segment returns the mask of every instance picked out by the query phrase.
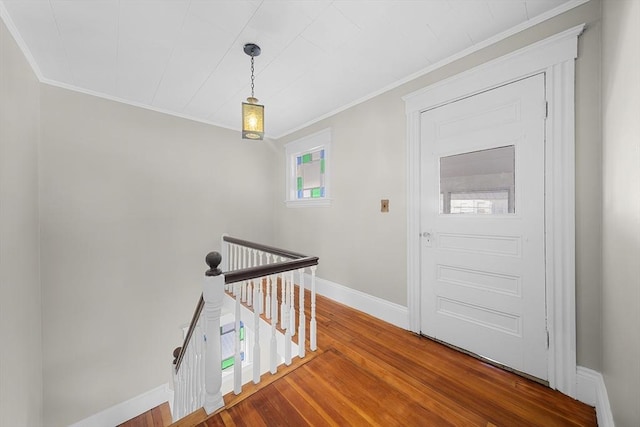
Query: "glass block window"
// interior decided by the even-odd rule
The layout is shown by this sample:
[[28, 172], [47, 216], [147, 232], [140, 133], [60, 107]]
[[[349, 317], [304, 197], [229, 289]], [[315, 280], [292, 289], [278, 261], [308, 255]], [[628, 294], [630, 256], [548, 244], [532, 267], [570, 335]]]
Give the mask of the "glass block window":
[[285, 147], [287, 166], [287, 197], [286, 202], [289, 207], [301, 207], [325, 205], [329, 204], [329, 168], [330, 162], [329, 157], [331, 138], [330, 130], [326, 130], [289, 143]]

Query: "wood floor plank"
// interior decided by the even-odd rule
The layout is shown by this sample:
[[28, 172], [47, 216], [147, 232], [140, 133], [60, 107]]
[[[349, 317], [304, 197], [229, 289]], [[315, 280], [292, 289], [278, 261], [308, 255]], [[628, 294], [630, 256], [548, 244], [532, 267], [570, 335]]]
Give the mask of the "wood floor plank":
[[225, 427], [235, 427], [238, 425], [234, 422], [233, 418], [229, 415], [227, 411], [224, 411], [220, 413], [220, 415], [221, 419], [224, 424]]
[[[295, 397], [288, 397], [293, 403], [295, 399], [297, 409], [306, 406], [310, 406], [320, 419], [314, 421], [310, 421], [310, 425], [326, 425], [332, 427], [339, 427], [343, 425], [330, 414], [316, 400], [311, 398], [309, 394], [303, 390], [297, 382], [287, 377], [283, 381], [287, 384], [279, 391], [285, 395], [295, 393]], [[311, 417], [304, 416], [308, 421]], [[306, 411], [299, 409], [304, 414]]]
[[[323, 373], [307, 367], [299, 372], [291, 373], [292, 381], [294, 381], [310, 396], [327, 412], [331, 414], [332, 418], [342, 420], [341, 425], [375, 425], [375, 415], [359, 407], [333, 385], [326, 380]], [[360, 385], [353, 385], [357, 387]]]
[[222, 417], [222, 413], [217, 413], [219, 414], [213, 415], [211, 416], [197, 426], [206, 427], [226, 427], [230, 425], [234, 425], [235, 427], [235, 424], [228, 424], [224, 422]]
[[284, 381], [273, 384], [275, 389], [289, 404], [292, 409], [297, 412], [299, 416], [303, 419], [305, 425], [323, 426], [326, 425], [337, 425], [337, 423], [332, 423], [324, 410], [317, 404], [306, 399], [306, 394], [303, 392], [301, 393], [299, 388], [292, 387], [290, 382]]
[[[260, 396], [263, 400], [258, 400], [258, 396], [254, 396], [251, 403], [256, 406], [263, 419], [267, 425], [284, 425], [301, 426], [308, 425], [305, 419], [287, 398], [280, 393], [275, 383], [269, 390], [265, 389], [261, 391]], [[258, 402], [263, 405], [258, 406]]]
[[[481, 402], [474, 398], [473, 390], [477, 390], [478, 386], [474, 377], [469, 371], [452, 371], [451, 373], [434, 371], [433, 369], [423, 369], [421, 365], [408, 356], [397, 354], [390, 354], [380, 350], [376, 356], [391, 366], [402, 366], [405, 373], [400, 375], [408, 375], [418, 379], [424, 388], [430, 389], [432, 394], [438, 394], [456, 401], [458, 407], [464, 407], [466, 411], [475, 413], [485, 417], [490, 413], [500, 411], [506, 411], [505, 416], [513, 417], [502, 422], [516, 423], [522, 421], [512, 413], [514, 408], [508, 410], [504, 407], [509, 405], [508, 401], [502, 402], [498, 405], [491, 399], [492, 393], [490, 389], [484, 390], [484, 398]], [[358, 343], [360, 350], [366, 353], [374, 351], [379, 347], [359, 339]]]
[[165, 402], [152, 410], [153, 423], [153, 427], [166, 427], [172, 423], [172, 417], [169, 403]]
[[203, 408], [200, 408], [192, 413], [178, 420], [174, 423], [169, 426], [171, 427], [191, 427], [201, 422], [207, 418], [207, 414]]
[[433, 412], [440, 414], [452, 424], [458, 426], [479, 425], [483, 423], [484, 418], [469, 411], [453, 398], [443, 395], [436, 387], [432, 387], [427, 383], [421, 381], [401, 368], [388, 364], [372, 353], [361, 353], [351, 345], [338, 347], [340, 351], [355, 362], [372, 373], [405, 393], [408, 399], [413, 399], [421, 402], [424, 407]]
[[270, 425], [264, 419], [265, 414], [260, 412], [259, 406], [253, 400], [253, 395], [252, 398], [241, 402], [241, 403], [228, 410], [228, 414], [237, 427], [266, 427]]
[[368, 421], [373, 425], [391, 426], [396, 425], [439, 425], [444, 426], [453, 424], [439, 414], [430, 411], [414, 399], [409, 399], [405, 393], [383, 379], [373, 374], [368, 370], [353, 362], [337, 351], [327, 352], [325, 356], [318, 359], [313, 365], [309, 365], [308, 369], [316, 368], [323, 381], [328, 383], [360, 410], [371, 417]]
[[119, 425], [118, 427], [164, 427], [168, 426], [172, 423], [172, 419], [168, 402], [164, 402], [164, 403], [133, 418]]

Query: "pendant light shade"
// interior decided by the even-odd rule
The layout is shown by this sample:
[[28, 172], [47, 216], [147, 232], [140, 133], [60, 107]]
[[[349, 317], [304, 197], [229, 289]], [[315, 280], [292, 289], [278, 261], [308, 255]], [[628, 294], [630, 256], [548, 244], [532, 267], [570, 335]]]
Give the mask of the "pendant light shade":
[[246, 102], [242, 102], [242, 119], [243, 123], [242, 130], [242, 138], [247, 139], [262, 140], [264, 136], [264, 106], [257, 104], [257, 98], [249, 97]]
[[264, 136], [264, 106], [259, 104], [258, 103], [258, 99], [254, 97], [254, 57], [259, 55], [261, 51], [260, 47], [252, 43], [244, 44], [244, 52], [251, 57], [251, 96], [247, 98], [247, 102], [242, 103], [242, 139], [262, 140]]

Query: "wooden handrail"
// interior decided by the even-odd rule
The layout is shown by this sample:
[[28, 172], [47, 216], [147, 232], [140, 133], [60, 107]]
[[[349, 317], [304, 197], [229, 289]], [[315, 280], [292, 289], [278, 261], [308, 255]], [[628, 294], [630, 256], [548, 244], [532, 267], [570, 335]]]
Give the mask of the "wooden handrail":
[[[221, 273], [218, 267], [221, 261], [221, 255], [217, 252], [212, 252], [207, 255], [206, 260], [207, 264], [210, 268], [206, 271], [206, 276], [215, 276], [220, 274], [224, 274], [225, 284], [229, 284], [275, 274], [304, 268], [317, 265], [319, 258], [306, 256], [302, 254], [239, 239], [228, 236], [223, 236], [224, 241], [248, 247], [284, 257], [291, 258], [291, 260], [282, 262], [247, 268]], [[202, 293], [193, 316], [182, 346], [174, 350], [174, 358], [175, 371], [178, 372], [183, 359], [195, 329], [198, 320], [204, 307], [204, 301]]]
[[306, 258], [306, 255], [283, 249], [261, 244], [240, 239], [229, 236], [223, 236], [223, 240], [227, 242], [236, 244], [253, 249], [255, 249], [288, 258], [295, 259], [302, 258]]
[[[178, 372], [183, 359], [188, 345], [195, 330], [196, 325], [199, 318], [204, 307], [204, 301], [202, 293], [195, 310], [186, 336], [182, 347], [179, 347], [174, 350], [174, 358], [175, 371]], [[176, 351], [178, 353], [176, 356]]]
[[287, 261], [259, 266], [236, 270], [225, 273], [225, 284], [229, 284], [261, 277], [279, 273], [313, 266], [318, 264], [319, 257], [304, 257]]

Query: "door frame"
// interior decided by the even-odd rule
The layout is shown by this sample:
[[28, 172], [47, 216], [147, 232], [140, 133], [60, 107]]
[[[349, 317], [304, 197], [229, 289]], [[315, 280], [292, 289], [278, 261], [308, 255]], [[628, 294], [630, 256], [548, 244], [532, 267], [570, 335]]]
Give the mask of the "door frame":
[[548, 361], [548, 379], [550, 387], [575, 398], [577, 385], [575, 291], [575, 131], [574, 124], [575, 60], [578, 55], [578, 37], [584, 31], [585, 23], [431, 85], [403, 97], [407, 119], [407, 300], [410, 331], [420, 333], [420, 294], [421, 290], [420, 223], [420, 140], [420, 118], [421, 112], [540, 73], [545, 73], [545, 95], [548, 115], [545, 125], [545, 264], [547, 323], [549, 338]]

